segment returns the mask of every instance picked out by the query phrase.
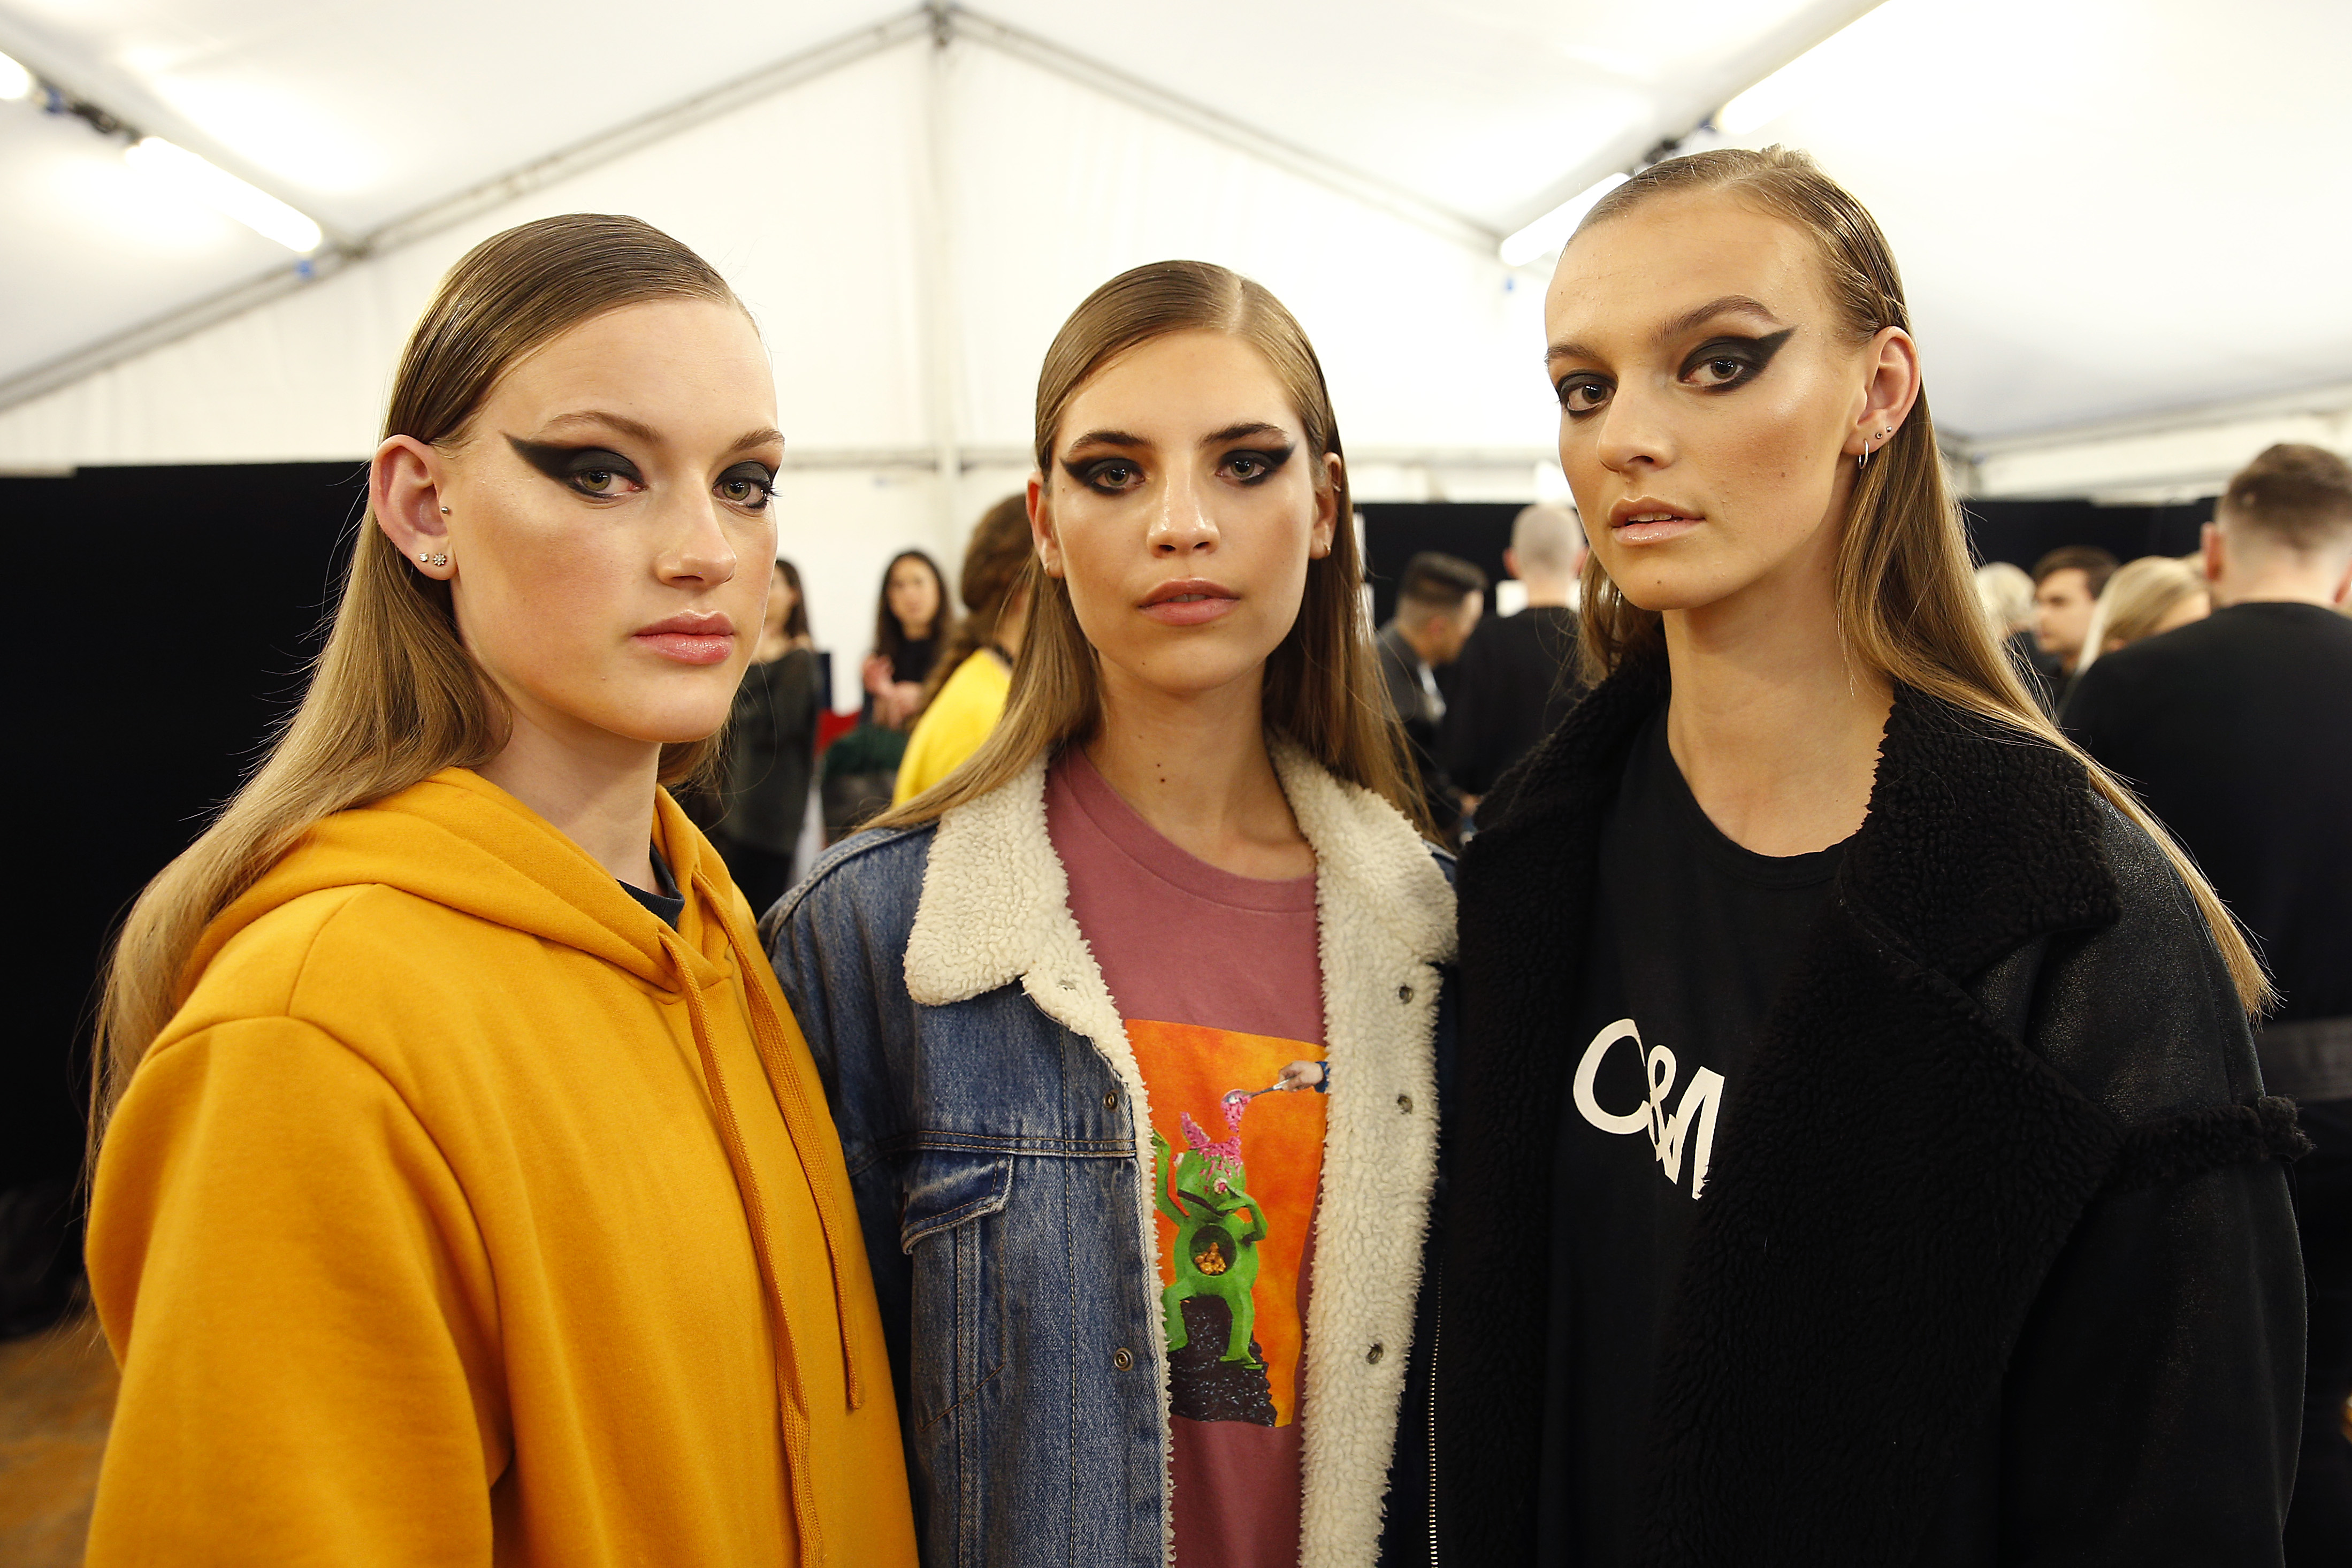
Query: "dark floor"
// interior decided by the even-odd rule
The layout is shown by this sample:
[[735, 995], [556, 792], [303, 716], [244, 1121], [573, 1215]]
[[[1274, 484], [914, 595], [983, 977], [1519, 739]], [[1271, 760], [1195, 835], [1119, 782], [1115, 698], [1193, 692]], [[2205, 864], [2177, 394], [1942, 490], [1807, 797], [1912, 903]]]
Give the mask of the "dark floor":
[[117, 1370], [93, 1320], [84, 1315], [46, 1333], [0, 1343], [0, 1562], [11, 1568], [72, 1568], [81, 1563], [91, 1503], [117, 1385]]

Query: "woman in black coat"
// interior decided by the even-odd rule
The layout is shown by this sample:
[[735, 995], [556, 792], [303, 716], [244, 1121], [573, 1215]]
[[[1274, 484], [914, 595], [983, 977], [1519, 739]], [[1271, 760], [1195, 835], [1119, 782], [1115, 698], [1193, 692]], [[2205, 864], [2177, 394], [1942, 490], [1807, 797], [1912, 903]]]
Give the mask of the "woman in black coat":
[[2291, 1104], [2263, 1097], [2246, 1020], [2267, 989], [2243, 938], [2162, 829], [2053, 729], [1993, 644], [1976, 607], [1963, 533], [1945, 489], [1895, 263], [1869, 214], [1802, 157], [1779, 151], [1708, 152], [1652, 167], [1598, 204], [1564, 252], [1546, 308], [1564, 465], [1591, 534], [1582, 636], [1598, 688], [1494, 794], [1460, 868], [1463, 1013], [1436, 1354], [1437, 1548], [1449, 1564], [2273, 1564], [2293, 1478], [2304, 1302], [2283, 1160], [2300, 1148]]
[[798, 570], [788, 560], [775, 561], [761, 639], [735, 698], [730, 720], [728, 758], [721, 789], [723, 813], [711, 830], [733, 876], [755, 912], [763, 912], [792, 885], [796, 847], [802, 835], [816, 756], [818, 719], [825, 702]]

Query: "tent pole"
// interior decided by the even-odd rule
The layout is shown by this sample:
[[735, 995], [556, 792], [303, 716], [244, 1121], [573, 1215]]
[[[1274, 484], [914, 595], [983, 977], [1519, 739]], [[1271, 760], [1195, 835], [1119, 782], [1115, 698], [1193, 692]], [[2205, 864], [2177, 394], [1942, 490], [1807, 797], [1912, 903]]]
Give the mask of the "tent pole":
[[954, 251], [953, 95], [950, 51], [958, 34], [953, 7], [944, 0], [931, 0], [925, 8], [930, 31], [926, 92], [927, 143], [925, 199], [920, 207], [922, 229], [919, 241], [929, 338], [926, 356], [937, 487], [937, 541], [942, 555], [958, 553], [962, 462], [959, 436], [962, 347]]

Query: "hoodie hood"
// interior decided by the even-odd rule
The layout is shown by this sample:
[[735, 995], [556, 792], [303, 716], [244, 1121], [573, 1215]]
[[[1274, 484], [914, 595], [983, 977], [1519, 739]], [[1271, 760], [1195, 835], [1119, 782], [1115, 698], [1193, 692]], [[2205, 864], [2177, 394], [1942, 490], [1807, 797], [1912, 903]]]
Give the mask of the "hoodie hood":
[[[827, 1418], [814, 1413], [793, 1371], [819, 1354], [840, 1357], [848, 1412], [864, 1407], [882, 1341], [844, 1163], [821, 1083], [723, 863], [666, 791], [656, 791], [651, 833], [686, 900], [677, 930], [631, 897], [609, 871], [520, 800], [468, 769], [452, 768], [381, 801], [327, 816], [208, 926], [184, 975], [182, 1001], [230, 941], [268, 915], [311, 894], [358, 886], [383, 886], [583, 953], [679, 1000], [718, 1136], [730, 1168], [756, 1258], [776, 1347], [777, 1396], [803, 1562], [809, 1568], [827, 1561], [828, 1520], [811, 1478], [811, 1445]], [[814, 1317], [785, 1285], [784, 1270], [797, 1266], [780, 1233], [778, 1181], [804, 1183], [821, 1225], [832, 1284], [831, 1323]], [[757, 1166], [740, 1114], [770, 1096], [797, 1155], [797, 1169]], [[748, 1025], [757, 1071], [721, 1046]]]
[[[215, 956], [243, 929], [277, 908], [313, 893], [346, 886], [382, 885], [589, 954], [666, 991], [681, 988], [667, 924], [627, 894], [609, 871], [521, 801], [469, 769], [452, 768], [383, 800], [336, 813], [315, 823], [300, 842], [213, 921], [192, 954], [182, 981], [181, 1001]], [[691, 982], [706, 988], [737, 968], [720, 915], [697, 889], [697, 879], [726, 881], [707, 843], [666, 791], [656, 791], [652, 834], [688, 903], [679, 932]]]

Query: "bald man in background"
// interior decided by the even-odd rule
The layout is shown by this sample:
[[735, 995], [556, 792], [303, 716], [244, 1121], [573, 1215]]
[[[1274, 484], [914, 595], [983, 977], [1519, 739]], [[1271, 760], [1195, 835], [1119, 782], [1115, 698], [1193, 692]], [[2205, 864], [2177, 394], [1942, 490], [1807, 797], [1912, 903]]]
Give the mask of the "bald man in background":
[[1505, 561], [1508, 572], [1527, 586], [1528, 606], [1515, 614], [1490, 619], [1477, 628], [1460, 654], [1454, 680], [1454, 695], [1441, 727], [1440, 752], [1446, 773], [1472, 804], [1561, 720], [1584, 692], [1578, 670], [1578, 622], [1573, 593], [1588, 549], [1577, 512], [1565, 506], [1537, 504], [1517, 514]]

